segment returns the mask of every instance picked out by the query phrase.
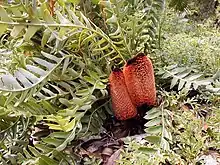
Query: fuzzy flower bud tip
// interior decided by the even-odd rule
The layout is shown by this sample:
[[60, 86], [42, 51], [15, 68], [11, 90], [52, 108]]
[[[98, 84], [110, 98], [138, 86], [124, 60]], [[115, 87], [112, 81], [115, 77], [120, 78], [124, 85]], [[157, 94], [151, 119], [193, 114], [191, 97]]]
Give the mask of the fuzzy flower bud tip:
[[144, 104], [151, 105], [155, 105], [156, 101], [156, 93], [155, 82], [153, 66], [151, 60], [146, 56], [142, 53], [139, 53], [139, 54], [132, 58], [133, 59], [128, 60], [124, 67], [123, 71], [127, 88], [129, 94], [132, 101], [136, 106], [140, 106]]

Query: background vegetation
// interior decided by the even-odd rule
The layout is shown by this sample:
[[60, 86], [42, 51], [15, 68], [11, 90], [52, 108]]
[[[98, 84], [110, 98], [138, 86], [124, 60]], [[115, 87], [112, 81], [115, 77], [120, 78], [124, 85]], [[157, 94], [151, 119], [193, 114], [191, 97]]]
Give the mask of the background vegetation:
[[[219, 50], [220, 44], [219, 21], [219, 2], [215, 0], [202, 1], [128, 0], [113, 0], [109, 1], [87, 0], [50, 1], [14, 1], [0, 2], [0, 55], [1, 60], [0, 67], [0, 164], [37, 164], [41, 165], [60, 164], [99, 164], [117, 160], [118, 164], [191, 164], [202, 163], [202, 156], [211, 152], [219, 152], [220, 146], [220, 99], [220, 65]], [[152, 59], [155, 71], [158, 99], [158, 106], [146, 112], [144, 116], [146, 120], [144, 130], [146, 134], [125, 137], [119, 139], [109, 134], [105, 126], [107, 121], [115, 120], [112, 114], [110, 100], [108, 93], [108, 77], [113, 67], [122, 67], [126, 60], [132, 57], [139, 51], [145, 52]], [[99, 151], [95, 153], [102, 144], [91, 142], [98, 138], [98, 142], [103, 141], [103, 135], [108, 135], [114, 144], [110, 152]], [[89, 147], [84, 147], [89, 143]]]

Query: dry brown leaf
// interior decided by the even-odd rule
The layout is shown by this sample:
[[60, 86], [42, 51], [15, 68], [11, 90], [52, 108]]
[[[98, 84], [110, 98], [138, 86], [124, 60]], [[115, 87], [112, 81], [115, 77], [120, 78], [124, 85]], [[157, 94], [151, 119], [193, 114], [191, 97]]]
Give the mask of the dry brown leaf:
[[115, 152], [114, 152], [105, 164], [106, 165], [116, 165], [116, 163], [119, 158], [121, 150], [119, 149]]

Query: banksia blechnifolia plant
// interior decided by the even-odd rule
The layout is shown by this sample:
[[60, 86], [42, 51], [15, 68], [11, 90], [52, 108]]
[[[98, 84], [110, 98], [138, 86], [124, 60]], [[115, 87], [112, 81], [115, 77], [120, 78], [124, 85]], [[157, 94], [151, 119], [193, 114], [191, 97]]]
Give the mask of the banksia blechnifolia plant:
[[155, 105], [156, 103], [156, 91], [154, 73], [153, 66], [151, 60], [146, 56], [142, 53], [140, 53], [134, 57], [133, 58], [128, 60], [124, 67], [123, 72], [125, 79], [125, 81], [129, 95], [132, 101], [135, 106], [140, 106], [144, 104], [149, 105], [147, 106]]
[[127, 90], [124, 77], [122, 70], [118, 69], [114, 69], [110, 75], [109, 77], [110, 87], [110, 93], [112, 101], [112, 107], [115, 115], [117, 119], [121, 120], [125, 120], [136, 116], [137, 115], [137, 111], [136, 108], [132, 102]]

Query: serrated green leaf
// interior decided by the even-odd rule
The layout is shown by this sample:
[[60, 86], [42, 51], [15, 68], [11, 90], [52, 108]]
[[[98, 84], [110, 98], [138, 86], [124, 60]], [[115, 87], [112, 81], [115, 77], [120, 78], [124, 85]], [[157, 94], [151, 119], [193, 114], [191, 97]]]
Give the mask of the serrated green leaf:
[[13, 152], [22, 152], [22, 148], [17, 146], [11, 146], [9, 149]]
[[198, 90], [197, 89], [199, 85], [197, 83], [193, 83], [193, 86], [194, 90]]
[[79, 96], [88, 96], [90, 93], [91, 92], [87, 89], [80, 89], [82, 90], [77, 90], [75, 94]]
[[71, 104], [82, 105], [88, 98], [89, 97], [78, 98], [80, 97], [74, 97], [70, 100]]
[[32, 155], [24, 148], [23, 147], [23, 152], [26, 158], [32, 158]]
[[35, 147], [39, 150], [43, 152], [45, 154], [50, 152], [54, 149], [48, 147], [44, 144], [37, 143], [36, 145], [35, 143]]
[[178, 87], [178, 91], [180, 91], [183, 87], [186, 82], [184, 80], [180, 80]]
[[69, 64], [70, 64], [70, 58], [65, 58], [63, 65], [62, 71], [62, 75], [64, 75], [64, 73], [65, 73], [67, 69]]
[[32, 85], [32, 84], [28, 79], [28, 78], [24, 76], [26, 75], [24, 75], [20, 72], [19, 71], [15, 71], [14, 75], [16, 79], [17, 78], [25, 88], [33, 86]]
[[158, 107], [153, 107], [152, 109], [146, 112], [146, 114], [151, 114], [155, 112], [161, 111], [162, 110]]
[[41, 76], [42, 77], [46, 75], [47, 73], [47, 72], [39, 67], [34, 66], [30, 65], [26, 65], [26, 68], [30, 71]]
[[83, 26], [82, 21], [81, 23], [75, 13], [71, 10], [67, 8], [68, 9], [66, 9], [68, 13], [71, 17], [74, 22], [74, 24], [78, 25]]
[[180, 73], [184, 72], [185, 70], [186, 72], [186, 68], [184, 67], [178, 67], [172, 70], [170, 70], [170, 74], [174, 75]]
[[41, 155], [39, 151], [38, 151], [33, 147], [29, 145], [28, 144], [28, 148], [35, 157], [39, 157]]
[[177, 67], [179, 65], [175, 64], [173, 65], [167, 66], [166, 68], [167, 70], [171, 70]]
[[[59, 151], [61, 151], [65, 149], [68, 143], [72, 141], [75, 137], [76, 134], [75, 133], [77, 127], [74, 127], [72, 130], [72, 131], [62, 144], [59, 145], [59, 147], [58, 145], [56, 149]], [[79, 130], [80, 132], [80, 129]]]
[[149, 121], [144, 125], [145, 127], [149, 127], [153, 126], [158, 125], [161, 123], [161, 118], [157, 118], [153, 119]]
[[172, 81], [171, 82], [170, 89], [172, 89], [177, 83], [179, 79], [177, 77], [173, 77]]
[[197, 79], [201, 77], [203, 75], [201, 74], [194, 74], [192, 75], [188, 75], [190, 76], [183, 78], [186, 79], [188, 81], [192, 81]]
[[186, 82], [184, 89], [185, 90], [187, 90], [187, 92], [190, 88], [192, 84], [192, 82]]
[[64, 129], [59, 125], [55, 124], [46, 124], [48, 125], [50, 129], [56, 130], [60, 130], [59, 131]]
[[[25, 160], [24, 154], [23, 156], [21, 153], [18, 153], [17, 156], [19, 160]], [[4, 163], [2, 164], [4, 165]]]
[[171, 74], [168, 72], [167, 72], [161, 77], [164, 79], [171, 77]]
[[75, 106], [77, 107], [71, 108], [71, 107], [67, 109], [61, 110], [59, 110], [58, 115], [65, 117], [69, 117], [70, 116], [74, 117], [75, 114], [79, 107], [80, 106]]
[[1, 76], [2, 80], [2, 81], [4, 85], [3, 90], [5, 88], [10, 90], [15, 89], [22, 89], [21, 85], [20, 85], [16, 79], [17, 78], [13, 76], [10, 74], [6, 74], [8, 75], [3, 75]]
[[16, 37], [20, 34], [20, 33], [25, 27], [26, 26], [19, 25], [17, 26], [15, 26], [12, 30], [10, 34], [11, 36], [15, 38]]
[[[47, 23], [51, 24], [55, 24], [56, 23], [51, 15], [47, 9], [45, 10], [44, 11], [43, 18]], [[52, 27], [51, 27], [52, 29], [54, 28]]]
[[64, 98], [60, 98], [59, 101], [61, 103], [67, 107], [71, 107], [72, 106], [72, 102], [69, 100]]
[[85, 23], [88, 28], [92, 28], [91, 24], [87, 17], [86, 18], [82, 12], [80, 12], [80, 14]]
[[57, 63], [59, 63], [62, 59], [63, 58], [59, 58], [55, 56], [50, 54], [43, 51], [41, 51], [41, 54], [48, 59]]
[[45, 67], [49, 70], [52, 70], [54, 68], [55, 64], [53, 63], [51, 63], [47, 61], [40, 58], [34, 57], [33, 56], [33, 60], [40, 65], [41, 65]]
[[82, 110], [86, 110], [84, 111], [91, 109], [92, 106], [90, 104], [88, 105], [84, 105], [81, 107], [79, 108]]
[[94, 85], [95, 85], [96, 81], [96, 79], [95, 81], [92, 77], [86, 76], [83, 77], [85, 80], [86, 81], [91, 84]]
[[208, 79], [206, 79], [202, 80], [195, 81], [193, 82], [199, 85], [208, 85], [212, 83], [212, 80]]
[[157, 136], [146, 136], [145, 139], [149, 142], [155, 144], [160, 144], [161, 140], [161, 137]]
[[148, 119], [152, 119], [158, 117], [162, 114], [160, 110], [156, 110], [158, 111], [155, 111], [151, 113], [147, 113], [144, 117], [144, 118], [150, 120]]
[[64, 17], [57, 9], [56, 11], [55, 11], [58, 18], [61, 24], [72, 24], [69, 20]]
[[63, 142], [63, 140], [51, 138], [43, 138], [43, 142], [47, 143], [48, 144], [52, 145], [56, 147], [62, 144]]
[[160, 125], [158, 126], [153, 126], [145, 129], [145, 132], [151, 134], [155, 134], [163, 132], [162, 131], [162, 126]]
[[154, 32], [150, 29], [148, 29], [148, 33], [151, 38], [155, 38], [155, 36]]
[[185, 77], [191, 73], [190, 69], [189, 71], [187, 70], [183, 72], [176, 75], [179, 79], [181, 79]]
[[75, 119], [72, 119], [71, 123], [70, 121], [66, 126], [65, 124], [64, 130], [65, 132], [69, 132], [70, 131], [75, 127], [76, 121]]
[[43, 34], [43, 36], [41, 42], [41, 46], [44, 47], [48, 41], [50, 36], [51, 36], [51, 31], [48, 29], [46, 29]]
[[45, 165], [46, 162], [47, 164], [48, 165], [59, 165], [59, 163], [53, 159], [50, 158], [44, 155], [41, 155], [40, 159], [44, 161], [45, 162], [41, 165]]
[[168, 131], [165, 127], [164, 132], [164, 137], [170, 140], [171, 142], [172, 140], [172, 136], [170, 132], [168, 132]]
[[[5, 9], [1, 6], [0, 7], [0, 20], [7, 22], [11, 22], [11, 21]], [[7, 24], [1, 24], [0, 29], [0, 36], [5, 32], [8, 26]]]
[[102, 120], [106, 120], [107, 117], [104, 111], [100, 111], [102, 112], [98, 112], [98, 114], [101, 118]]
[[163, 137], [161, 140], [161, 148], [164, 150], [170, 150], [169, 144]]
[[100, 89], [101, 90], [106, 88], [106, 85], [99, 81], [95, 84], [95, 88], [98, 89]]
[[220, 78], [220, 68], [213, 76], [213, 80], [216, 80]]
[[[27, 41], [29, 41], [33, 36], [41, 27], [42, 26], [32, 26], [30, 25], [27, 30], [24, 36], [24, 40]], [[34, 21], [33, 19], [31, 23], [35, 24], [33, 23], [39, 23], [41, 22], [37, 19], [34, 19]]]
[[54, 132], [50, 134], [50, 137], [53, 138], [66, 139], [70, 134], [70, 132]]
[[68, 70], [69, 74], [72, 74], [70, 75], [74, 77], [74, 79], [80, 77], [82, 73], [82, 70], [81, 73], [79, 73], [73, 69], [71, 68], [66, 69]]

